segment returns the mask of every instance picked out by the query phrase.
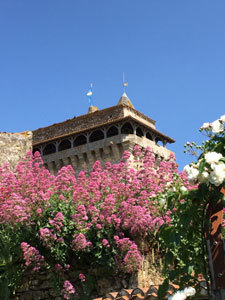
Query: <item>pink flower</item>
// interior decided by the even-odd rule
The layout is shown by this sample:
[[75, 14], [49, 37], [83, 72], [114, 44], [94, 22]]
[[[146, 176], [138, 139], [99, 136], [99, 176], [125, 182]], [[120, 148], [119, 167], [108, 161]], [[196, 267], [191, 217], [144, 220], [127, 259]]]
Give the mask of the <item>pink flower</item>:
[[109, 243], [107, 239], [103, 239], [102, 241], [102, 245], [105, 247], [110, 247]]
[[80, 234], [75, 235], [75, 237], [73, 241], [72, 240], [72, 244], [71, 246], [73, 250], [78, 251], [87, 251], [92, 245], [92, 243], [91, 242], [87, 242], [86, 238], [84, 234], [80, 233]]
[[66, 280], [64, 283], [63, 287], [62, 292], [64, 299], [68, 299], [68, 300], [70, 299], [70, 295], [73, 294], [75, 294], [75, 290], [73, 286], [70, 282], [71, 281]]
[[80, 273], [79, 276], [79, 280], [80, 278], [81, 282], [85, 282], [86, 278], [84, 274]]
[[42, 210], [43, 209], [39, 208], [35, 211], [39, 214], [43, 213], [42, 212]]
[[34, 247], [30, 246], [28, 243], [24, 242], [21, 243], [21, 248], [23, 252], [23, 256], [25, 261], [25, 265], [27, 266], [34, 265], [33, 271], [36, 271], [40, 269], [41, 265], [44, 261], [44, 257], [40, 255], [39, 251]]

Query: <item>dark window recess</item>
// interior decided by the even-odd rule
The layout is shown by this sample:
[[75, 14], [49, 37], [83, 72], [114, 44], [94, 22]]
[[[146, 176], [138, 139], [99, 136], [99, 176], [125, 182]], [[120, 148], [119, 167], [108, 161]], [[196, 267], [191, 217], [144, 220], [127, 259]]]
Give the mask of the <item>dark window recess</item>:
[[38, 151], [40, 154], [40, 149], [38, 148], [33, 148], [33, 154]]
[[46, 145], [43, 151], [43, 155], [48, 155], [56, 152], [56, 148], [54, 144], [50, 144]]
[[66, 139], [67, 140], [64, 140], [59, 144], [58, 151], [64, 151], [62, 150], [70, 149], [71, 148], [71, 144], [70, 140]]
[[156, 144], [161, 145], [163, 145], [163, 143], [160, 138], [156, 138], [155, 140]]
[[122, 127], [121, 129], [121, 133], [124, 134], [133, 134], [133, 128], [130, 123], [125, 123]]
[[109, 128], [107, 132], [107, 137], [111, 137], [117, 135], [118, 135], [118, 131], [117, 127], [113, 126]]
[[99, 140], [104, 139], [104, 134], [101, 130], [98, 130], [94, 131], [91, 135], [89, 140], [90, 142], [94, 142]]
[[77, 137], [74, 141], [73, 147], [74, 146], [75, 147], [86, 144], [87, 142], [86, 136], [82, 135], [81, 135], [77, 136]]
[[147, 131], [146, 138], [148, 138], [149, 140], [153, 140], [152, 135], [148, 132]]
[[143, 132], [139, 126], [136, 130], [136, 135], [140, 137], [143, 137], [144, 133], [143, 135]]

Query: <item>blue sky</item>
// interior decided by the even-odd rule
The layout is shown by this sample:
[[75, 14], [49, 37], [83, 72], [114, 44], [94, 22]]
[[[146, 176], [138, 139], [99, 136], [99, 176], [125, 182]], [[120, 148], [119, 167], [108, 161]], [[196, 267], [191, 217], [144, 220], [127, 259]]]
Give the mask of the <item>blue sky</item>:
[[93, 104], [102, 109], [116, 104], [122, 93], [122, 75], [125, 71], [128, 84], [127, 93], [135, 108], [155, 120], [157, 129], [177, 140], [169, 148], [175, 152], [180, 169], [193, 158], [183, 153], [185, 141], [193, 141], [201, 142], [202, 137], [198, 130], [203, 122], [215, 120], [225, 113], [225, 1], [221, 0], [83, 0], [0, 0], [0, 98], [1, 108], [0, 131], [17, 132], [36, 129], [86, 113], [88, 109], [87, 91], [91, 82], [93, 82]]

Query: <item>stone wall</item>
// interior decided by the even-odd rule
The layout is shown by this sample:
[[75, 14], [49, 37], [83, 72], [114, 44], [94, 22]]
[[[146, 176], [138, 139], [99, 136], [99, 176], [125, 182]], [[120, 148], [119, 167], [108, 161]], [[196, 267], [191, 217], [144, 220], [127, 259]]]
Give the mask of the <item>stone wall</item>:
[[[137, 274], [130, 275], [125, 277], [119, 274], [115, 275], [115, 274], [106, 273], [105, 270], [97, 269], [89, 269], [87, 270], [81, 270], [74, 272], [69, 272], [65, 273], [64, 280], [68, 280], [72, 283], [80, 297], [82, 296], [83, 289], [80, 281], [78, 278], [77, 274], [84, 272], [89, 281], [88, 288], [89, 300], [92, 300], [93, 298], [100, 297], [110, 292], [115, 291], [119, 291], [125, 288], [133, 289], [138, 286], [137, 278]], [[53, 287], [53, 279], [49, 273], [43, 272], [28, 272], [24, 274], [20, 288], [16, 291], [15, 295], [10, 296], [9, 300], [62, 300], [64, 299], [59, 290]]]
[[95, 161], [98, 160], [102, 163], [102, 167], [108, 161], [112, 163], [120, 163], [122, 155], [126, 150], [132, 152], [133, 146], [138, 145], [143, 148], [150, 147], [153, 151], [158, 159], [168, 159], [172, 152], [166, 148], [158, 145], [154, 142], [144, 137], [140, 137], [133, 134], [122, 134], [115, 136], [98, 141], [61, 151], [51, 154], [43, 156], [42, 157], [46, 167], [49, 169], [52, 174], [56, 174], [62, 167], [68, 165], [72, 165], [77, 174], [82, 170], [86, 170], [90, 171]]
[[1, 167], [4, 163], [8, 163], [11, 169], [15, 168], [15, 167], [20, 160], [25, 156], [26, 152], [32, 150], [32, 132], [30, 131], [25, 131], [27, 132], [17, 133], [0, 133], [0, 165]]

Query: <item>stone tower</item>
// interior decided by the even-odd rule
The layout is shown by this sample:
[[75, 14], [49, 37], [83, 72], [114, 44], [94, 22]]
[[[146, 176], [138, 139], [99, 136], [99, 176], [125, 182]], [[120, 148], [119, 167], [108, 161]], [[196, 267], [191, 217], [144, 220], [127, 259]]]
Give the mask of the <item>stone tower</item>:
[[88, 113], [50, 126], [38, 129], [33, 131], [33, 151], [39, 151], [47, 168], [54, 174], [63, 166], [71, 164], [78, 173], [81, 170], [90, 169], [96, 160], [100, 160], [103, 164], [107, 161], [114, 163], [119, 162], [124, 151], [127, 150], [132, 150], [134, 145], [138, 144], [142, 147], [151, 147], [158, 159], [167, 159], [172, 152], [166, 148], [166, 143], [174, 143], [173, 139], [158, 131], [155, 126], [155, 121], [136, 110], [134, 108], [126, 93], [124, 92], [117, 105], [101, 110], [96, 107], [91, 106]]

